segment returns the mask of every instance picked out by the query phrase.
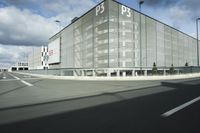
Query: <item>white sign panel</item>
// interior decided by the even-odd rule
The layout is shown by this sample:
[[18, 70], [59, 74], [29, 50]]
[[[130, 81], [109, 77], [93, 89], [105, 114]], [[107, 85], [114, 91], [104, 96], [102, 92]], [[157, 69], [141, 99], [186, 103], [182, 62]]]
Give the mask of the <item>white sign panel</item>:
[[121, 13], [122, 15], [126, 15], [127, 17], [131, 17], [131, 9], [123, 5], [121, 7]]
[[96, 7], [96, 16], [98, 16], [98, 15], [103, 13], [105, 9], [104, 4], [104, 2], [102, 3]]
[[49, 54], [48, 64], [59, 63], [60, 61], [60, 38], [57, 38], [57, 39], [53, 41], [48, 44], [48, 56]]

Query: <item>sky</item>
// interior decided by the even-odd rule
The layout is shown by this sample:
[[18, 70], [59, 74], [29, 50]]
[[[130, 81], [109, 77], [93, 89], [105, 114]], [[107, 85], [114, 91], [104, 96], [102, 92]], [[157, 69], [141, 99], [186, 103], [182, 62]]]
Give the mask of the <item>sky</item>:
[[[29, 53], [32, 51], [32, 47], [38, 47], [42, 45], [47, 45], [49, 38], [53, 35], [59, 31], [59, 24], [54, 21], [59, 19], [61, 23], [61, 28], [67, 26], [74, 17], [78, 17], [80, 16], [103, 0], [1, 0], [0, 3], [0, 68], [7, 68], [19, 61], [26, 61]], [[144, 4], [142, 6], [142, 11], [143, 13], [169, 25], [194, 37], [196, 37], [196, 27], [195, 22], [196, 18], [200, 17], [200, 0], [144, 0]], [[139, 0], [116, 0], [137, 10], [139, 9], [138, 2]]]

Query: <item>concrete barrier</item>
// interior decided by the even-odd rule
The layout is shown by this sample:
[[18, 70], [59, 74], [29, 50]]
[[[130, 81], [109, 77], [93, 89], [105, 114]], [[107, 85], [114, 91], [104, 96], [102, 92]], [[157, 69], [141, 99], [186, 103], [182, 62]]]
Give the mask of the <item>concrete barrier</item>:
[[137, 80], [168, 80], [183, 79], [198, 78], [200, 77], [200, 73], [183, 74], [177, 75], [167, 75], [159, 76], [161, 75], [157, 76], [136, 76], [132, 77], [134, 76], [126, 77], [107, 77], [103, 76], [105, 77], [88, 76], [61, 76], [49, 75], [33, 74], [21, 72], [14, 72], [12, 73], [17, 73], [27, 75], [34, 76], [42, 78], [54, 79], [67, 80], [89, 80], [93, 81], [93, 80], [95, 81], [102, 80], [100, 81], [105, 80], [117, 80], [121, 81], [132, 80], [136, 81]]

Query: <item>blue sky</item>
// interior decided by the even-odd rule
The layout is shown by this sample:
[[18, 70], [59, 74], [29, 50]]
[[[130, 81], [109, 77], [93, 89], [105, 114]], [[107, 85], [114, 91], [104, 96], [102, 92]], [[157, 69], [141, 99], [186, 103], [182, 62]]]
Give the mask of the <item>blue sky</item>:
[[[42, 45], [47, 44], [49, 38], [59, 30], [59, 26], [53, 21], [60, 20], [63, 28], [70, 23], [71, 19], [77, 16], [80, 16], [100, 2], [102, 0], [1, 0], [0, 3], [0, 68], [4, 67], [8, 67], [17, 61], [26, 60], [28, 54], [31, 50], [33, 46], [38, 46]], [[144, 4], [142, 6], [142, 12], [169, 25], [182, 31], [192, 36], [196, 37], [195, 19], [200, 16], [200, 0], [144, 0]], [[116, 0], [137, 10], [138, 10], [138, 0]]]

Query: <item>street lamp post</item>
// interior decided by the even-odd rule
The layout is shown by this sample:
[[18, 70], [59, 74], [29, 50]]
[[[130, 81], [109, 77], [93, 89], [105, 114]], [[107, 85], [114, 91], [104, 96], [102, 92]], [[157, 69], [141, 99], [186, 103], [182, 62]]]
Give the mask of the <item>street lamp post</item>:
[[61, 21], [57, 20], [54, 21], [59, 24], [59, 32], [61, 29]]
[[144, 2], [144, 0], [140, 0], [139, 2], [139, 6], [140, 18], [140, 74], [142, 74], [142, 44], [141, 39], [142, 41], [141, 36], [141, 6]]
[[[62, 38], [61, 33], [61, 21], [57, 20], [54, 21], [57, 23], [59, 23], [59, 43], [61, 48], [61, 44], [63, 44], [61, 42]], [[60, 48], [60, 52], [61, 54], [61, 50]], [[48, 58], [49, 60], [49, 55]], [[60, 54], [60, 56], [61, 56], [61, 55]]]
[[198, 35], [199, 37], [198, 32], [198, 20], [200, 20], [200, 18], [197, 18], [196, 20], [196, 24], [197, 38], [197, 66], [199, 66], [199, 42]]

